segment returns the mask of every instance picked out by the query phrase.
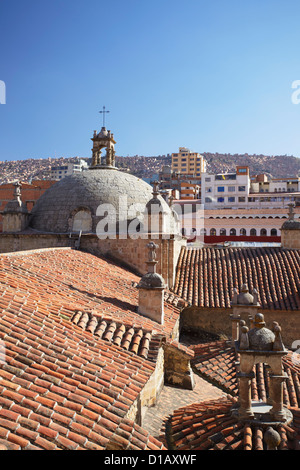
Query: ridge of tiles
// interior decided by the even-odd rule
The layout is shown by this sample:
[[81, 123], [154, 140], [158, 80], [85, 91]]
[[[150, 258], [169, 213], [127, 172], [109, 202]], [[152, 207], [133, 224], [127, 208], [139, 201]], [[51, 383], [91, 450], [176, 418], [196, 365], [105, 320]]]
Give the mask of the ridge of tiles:
[[71, 320], [73, 324], [92, 334], [98, 339], [102, 339], [112, 343], [145, 359], [153, 361], [156, 359], [158, 350], [164, 337], [142, 327], [134, 328], [131, 324], [127, 324], [114, 321], [113, 319], [93, 314], [93, 312], [84, 312], [78, 311], [73, 316]]
[[[223, 389], [232, 396], [238, 396], [238, 383], [236, 374], [239, 357], [234, 349], [228, 341], [225, 340], [193, 346], [194, 354], [194, 358], [191, 362], [194, 369], [198, 373], [205, 378]], [[287, 379], [284, 383], [283, 387], [283, 392], [284, 404], [291, 407], [300, 407], [300, 355], [295, 352], [289, 351], [287, 355], [283, 357], [283, 366], [284, 370], [287, 375]], [[269, 390], [269, 374], [268, 369], [265, 364], [259, 363], [254, 366], [255, 377], [251, 380], [251, 391], [252, 399], [265, 401], [267, 399]]]
[[[266, 450], [266, 445], [263, 437], [268, 428], [258, 424], [237, 421], [231, 414], [231, 409], [236, 402], [235, 398], [225, 397], [220, 399], [207, 401], [197, 404], [187, 406], [174, 411], [172, 415], [165, 419], [162, 429], [164, 433], [162, 437], [172, 450], [184, 451], [207, 450]], [[292, 425], [278, 424], [273, 426], [280, 435], [281, 440], [278, 450], [300, 450], [300, 410], [291, 408], [294, 418]]]
[[[76, 328], [70, 320], [78, 304], [100, 307], [96, 296], [106, 296], [111, 282], [117, 294], [115, 305], [110, 297], [99, 304], [114, 313], [115, 306], [120, 313], [129, 311], [137, 322], [133, 309], [134, 291], [129, 283], [130, 274], [118, 267], [87, 254], [60, 249], [51, 251], [12, 256], [0, 256], [0, 326], [1, 352], [0, 377], [0, 447], [12, 449], [106, 449], [119, 439], [119, 448], [154, 449], [158, 450], [163, 448], [162, 444], [127, 418], [140, 392], [153, 373], [155, 363], [103, 339], [95, 339], [90, 333]], [[84, 283], [81, 274], [88, 269], [91, 274]]]
[[218, 248], [208, 247], [202, 248], [182, 247], [178, 261], [173, 292], [192, 305], [200, 307], [223, 308], [230, 308], [231, 296], [234, 288], [240, 289], [245, 282], [251, 292], [255, 288], [258, 292], [258, 301], [263, 309], [288, 310], [300, 310], [300, 250], [286, 249], [279, 247], [234, 247]]

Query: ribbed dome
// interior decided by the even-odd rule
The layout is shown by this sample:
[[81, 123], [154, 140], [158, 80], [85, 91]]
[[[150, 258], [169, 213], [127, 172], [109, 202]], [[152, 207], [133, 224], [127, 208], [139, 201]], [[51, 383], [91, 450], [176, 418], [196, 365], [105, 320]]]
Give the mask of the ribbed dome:
[[128, 213], [128, 208], [134, 204], [140, 206], [142, 212], [145, 208], [146, 204], [152, 197], [152, 187], [144, 181], [132, 175], [117, 170], [105, 169], [98, 170], [94, 169], [65, 177], [50, 188], [40, 197], [33, 209], [30, 224], [33, 229], [45, 232], [66, 233], [71, 230], [74, 214], [79, 211], [86, 211], [86, 213], [91, 215], [91, 231], [95, 233], [97, 224], [100, 219], [96, 214], [97, 208], [103, 204], [110, 204], [115, 207], [117, 223], [135, 218], [136, 214], [131, 217]]

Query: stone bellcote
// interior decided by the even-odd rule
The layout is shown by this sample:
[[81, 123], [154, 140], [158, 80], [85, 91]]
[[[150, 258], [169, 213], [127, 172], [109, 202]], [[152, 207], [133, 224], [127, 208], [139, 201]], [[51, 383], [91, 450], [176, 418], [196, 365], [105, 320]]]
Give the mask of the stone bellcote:
[[[92, 156], [92, 164], [90, 169], [116, 169], [115, 164], [115, 151], [114, 146], [116, 142], [112, 133], [103, 126], [101, 130], [98, 134], [95, 130], [92, 140], [93, 141]], [[106, 149], [106, 154], [102, 158], [101, 154], [103, 149]]]

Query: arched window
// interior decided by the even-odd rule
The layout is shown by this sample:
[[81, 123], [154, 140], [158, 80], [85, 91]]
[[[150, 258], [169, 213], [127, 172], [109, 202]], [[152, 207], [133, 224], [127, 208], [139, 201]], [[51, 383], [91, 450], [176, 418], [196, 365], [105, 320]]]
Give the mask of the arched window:
[[210, 235], [212, 236], [216, 236], [216, 229], [214, 228], [213, 227], [210, 231]]
[[260, 234], [262, 236], [266, 236], [267, 234], [267, 230], [265, 229], [261, 229]]
[[206, 235], [207, 232], [205, 228], [201, 228], [200, 231], [200, 235]]
[[240, 235], [245, 236], [246, 234], [246, 229], [242, 228], [240, 230]]
[[273, 229], [275, 228], [271, 229], [271, 236], [277, 236], [277, 229]]
[[221, 230], [220, 228], [220, 235], [224, 235], [222, 236], [226, 235], [226, 229], [222, 228]]
[[73, 214], [72, 227], [72, 231], [75, 232], [88, 232], [92, 230], [92, 217], [91, 212], [87, 209], [80, 209]]
[[252, 228], [250, 231], [250, 236], [256, 236], [257, 232], [256, 229]]
[[235, 236], [236, 234], [236, 229], [232, 228], [231, 230], [230, 228], [230, 234], [231, 236]]

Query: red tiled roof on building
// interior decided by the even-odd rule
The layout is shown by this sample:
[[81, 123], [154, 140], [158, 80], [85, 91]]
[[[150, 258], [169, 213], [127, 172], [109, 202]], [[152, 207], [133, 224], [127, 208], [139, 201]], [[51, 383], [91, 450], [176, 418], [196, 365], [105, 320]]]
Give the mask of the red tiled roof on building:
[[[227, 398], [199, 403], [181, 408], [175, 411], [172, 416], [165, 420], [164, 429], [166, 434], [165, 438], [171, 448], [178, 451], [213, 450], [266, 450], [266, 433], [268, 428], [258, 424], [239, 422], [231, 414], [231, 409], [236, 402], [234, 399]], [[279, 434], [280, 438], [280, 443], [277, 450], [299, 450], [300, 428], [300, 410], [298, 409], [291, 409], [294, 417], [293, 424], [287, 425], [278, 423], [273, 426]]]
[[2, 349], [0, 373], [0, 444], [13, 449], [148, 449], [157, 450], [163, 448], [162, 444], [127, 418], [140, 392], [154, 371], [155, 363], [142, 355], [119, 346], [117, 342], [98, 338], [86, 328], [82, 328], [71, 321], [77, 311], [90, 310], [118, 322], [120, 318], [131, 324], [134, 329], [143, 328], [168, 338], [172, 336], [172, 330], [178, 318], [178, 310], [166, 305], [166, 324], [162, 326], [146, 318], [142, 318], [136, 313], [137, 293], [131, 284], [137, 277], [114, 264], [88, 254], [66, 249], [54, 249], [0, 256], [0, 336]]
[[184, 247], [181, 251], [178, 263], [174, 288], [174, 293], [181, 297], [192, 305], [200, 307], [223, 308], [230, 308], [234, 288], [240, 289], [243, 284], [247, 284], [251, 293], [255, 288], [258, 292], [258, 301], [263, 309], [290, 310], [300, 310], [300, 250], [283, 249], [279, 247], [233, 248], [196, 248]]

